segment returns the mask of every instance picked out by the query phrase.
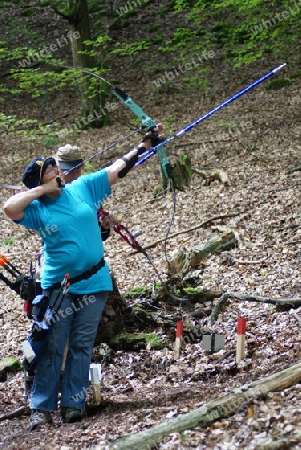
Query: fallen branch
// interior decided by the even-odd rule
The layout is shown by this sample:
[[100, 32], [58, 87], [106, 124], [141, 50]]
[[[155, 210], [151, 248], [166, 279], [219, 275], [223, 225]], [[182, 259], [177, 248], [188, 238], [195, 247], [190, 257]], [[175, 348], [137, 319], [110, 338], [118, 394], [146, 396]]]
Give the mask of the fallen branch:
[[269, 442], [271, 443], [264, 444], [260, 446], [260, 450], [282, 450], [294, 448], [292, 447], [301, 441], [301, 433], [292, 433], [290, 434], [285, 436], [285, 438], [275, 441]]
[[183, 278], [194, 268], [198, 267], [201, 262], [211, 254], [215, 254], [235, 248], [239, 245], [235, 233], [229, 229], [224, 232], [225, 233], [214, 235], [207, 242], [195, 246], [188, 250], [179, 250], [172, 261], [170, 263], [168, 269], [169, 274], [177, 274], [179, 278]]
[[186, 414], [182, 414], [172, 420], [163, 422], [143, 431], [116, 441], [108, 448], [115, 450], [121, 450], [134, 449], [145, 450], [150, 449], [172, 433], [179, 432], [196, 427], [207, 427], [213, 422], [232, 415], [236, 413], [250, 404], [256, 399], [267, 395], [269, 392], [280, 391], [297, 383], [301, 380], [301, 362], [268, 377], [234, 389], [231, 393], [218, 398]]
[[301, 298], [293, 298], [273, 299], [275, 298], [256, 296], [247, 294], [243, 294], [232, 292], [226, 292], [220, 297], [211, 314], [209, 321], [211, 327], [216, 321], [219, 314], [223, 307], [226, 303], [229, 298], [234, 298], [238, 300], [245, 301], [251, 301], [261, 303], [267, 303], [279, 306], [301, 306]]
[[10, 413], [0, 416], [0, 422], [5, 420], [12, 419], [18, 417], [22, 415], [26, 412], [29, 411], [28, 407], [23, 406], [19, 408], [11, 413]]
[[[188, 229], [182, 230], [178, 232], [172, 234], [167, 237], [167, 239], [171, 239], [180, 235], [183, 234], [191, 232], [203, 227], [214, 221], [222, 219], [236, 216], [245, 213], [243, 212], [238, 212], [236, 213], [231, 213], [212, 217], [201, 223], [195, 226]], [[147, 246], [143, 247], [145, 251], [146, 250], [154, 247], [158, 244], [165, 241], [166, 240], [165, 236], [164, 238], [158, 240]], [[137, 252], [133, 252], [126, 256], [131, 256], [137, 254]]]

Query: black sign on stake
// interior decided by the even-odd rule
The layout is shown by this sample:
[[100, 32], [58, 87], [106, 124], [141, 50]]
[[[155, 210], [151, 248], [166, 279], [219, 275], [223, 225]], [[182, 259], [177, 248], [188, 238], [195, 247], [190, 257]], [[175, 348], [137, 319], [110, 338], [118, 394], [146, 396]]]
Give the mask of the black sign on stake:
[[225, 337], [224, 335], [220, 335], [213, 333], [204, 333], [202, 339], [202, 346], [203, 350], [208, 351], [212, 353], [217, 352], [222, 349], [224, 348]]

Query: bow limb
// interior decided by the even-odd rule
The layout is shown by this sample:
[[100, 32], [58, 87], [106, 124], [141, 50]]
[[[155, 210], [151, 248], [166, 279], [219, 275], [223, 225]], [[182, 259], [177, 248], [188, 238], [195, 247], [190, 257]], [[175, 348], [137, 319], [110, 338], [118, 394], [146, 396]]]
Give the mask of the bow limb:
[[[146, 129], [146, 131], [153, 130], [156, 126], [155, 121], [148, 116], [143, 110], [140, 106], [139, 106], [130, 98], [126, 92], [117, 87], [114, 87], [114, 95], [120, 100], [140, 119], [142, 123], [142, 129]], [[172, 179], [172, 174], [171, 165], [169, 160], [166, 154], [165, 148], [162, 144], [157, 152], [160, 163], [163, 171], [166, 177]]]
[[[45, 61], [56, 66], [61, 67], [72, 70], [77, 70], [95, 77], [99, 79], [107, 84], [113, 88], [113, 92], [116, 97], [123, 103], [141, 120], [142, 124], [142, 129], [145, 129], [147, 131], [151, 130], [156, 127], [156, 122], [146, 114], [141, 107], [136, 104], [128, 95], [125, 91], [117, 87], [112, 83], [100, 75], [88, 69], [83, 68], [78, 66], [71, 66], [54, 61], [47, 58]], [[170, 178], [172, 181], [172, 176], [171, 165], [166, 154], [164, 146], [160, 146], [157, 150], [158, 157], [163, 171], [166, 177]]]

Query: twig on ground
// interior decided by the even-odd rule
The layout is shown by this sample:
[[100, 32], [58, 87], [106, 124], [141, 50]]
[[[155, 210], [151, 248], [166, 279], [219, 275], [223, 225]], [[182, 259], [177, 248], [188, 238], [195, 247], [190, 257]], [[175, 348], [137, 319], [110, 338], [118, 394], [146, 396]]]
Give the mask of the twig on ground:
[[28, 407], [24, 406], [23, 406], [10, 413], [0, 416], [0, 422], [5, 420], [12, 419], [18, 417], [22, 415], [28, 411]]
[[225, 292], [219, 299], [212, 312], [209, 319], [209, 326], [212, 326], [216, 321], [219, 314], [226, 302], [230, 298], [234, 298], [238, 300], [245, 301], [251, 301], [261, 303], [266, 303], [273, 304], [277, 306], [292, 306], [301, 305], [301, 298], [290, 298], [276, 299], [272, 298], [246, 294], [242, 294], [233, 292]]

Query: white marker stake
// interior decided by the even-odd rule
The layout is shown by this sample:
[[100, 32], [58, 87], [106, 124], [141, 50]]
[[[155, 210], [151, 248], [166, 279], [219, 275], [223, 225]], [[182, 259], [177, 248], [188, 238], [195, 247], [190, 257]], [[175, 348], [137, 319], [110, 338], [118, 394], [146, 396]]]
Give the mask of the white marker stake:
[[93, 400], [93, 404], [98, 406], [101, 402], [101, 393], [100, 389], [101, 373], [101, 364], [90, 364], [90, 369], [89, 378], [91, 382], [92, 386]]
[[178, 321], [177, 324], [176, 332], [176, 336], [174, 348], [174, 358], [176, 361], [179, 357], [180, 350], [182, 342], [183, 336], [183, 321]]
[[245, 343], [246, 323], [246, 318], [240, 317], [239, 319], [238, 317], [237, 333], [237, 337], [236, 358], [236, 362], [237, 364], [242, 360], [245, 358]]

